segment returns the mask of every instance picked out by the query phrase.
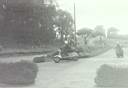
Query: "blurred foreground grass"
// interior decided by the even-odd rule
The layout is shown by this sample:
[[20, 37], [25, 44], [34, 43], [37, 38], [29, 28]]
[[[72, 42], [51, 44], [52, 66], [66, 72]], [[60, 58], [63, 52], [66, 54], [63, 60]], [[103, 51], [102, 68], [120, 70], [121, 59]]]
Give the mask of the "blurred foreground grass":
[[36, 64], [32, 62], [26, 61], [22, 61], [18, 62], [4, 63], [1, 62], [0, 65], [0, 83], [15, 85], [25, 85], [32, 84], [34, 83], [38, 72], [38, 68]]

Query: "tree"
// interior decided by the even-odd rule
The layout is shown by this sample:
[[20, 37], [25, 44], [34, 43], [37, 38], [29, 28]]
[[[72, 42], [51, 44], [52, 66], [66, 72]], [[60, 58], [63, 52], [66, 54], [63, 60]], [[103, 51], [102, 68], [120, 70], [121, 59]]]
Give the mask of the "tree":
[[41, 0], [36, 1], [36, 4], [34, 0], [20, 0], [22, 1], [16, 0], [1, 0], [0, 7], [0, 17], [1, 15], [0, 24], [0, 37], [1, 37], [7, 40], [4, 41], [12, 41], [12, 43], [21, 44], [21, 43], [26, 44], [28, 44], [39, 45], [43, 43], [47, 43], [51, 41], [52, 39], [53, 41], [55, 37], [54, 24], [54, 19], [57, 13], [56, 12], [56, 7], [53, 5], [52, 4], [46, 5], [42, 3], [43, 4], [40, 4]]
[[101, 42], [103, 39], [103, 37], [106, 37], [106, 35], [104, 27], [101, 25], [97, 25], [94, 30], [93, 36], [96, 36], [94, 37], [99, 36]]
[[95, 30], [96, 34], [102, 36], [106, 37], [104, 36], [106, 36], [104, 27], [101, 25], [97, 25], [94, 30]]
[[2, 45], [9, 44], [9, 46], [11, 42], [15, 47], [15, 44], [20, 45], [20, 44], [27, 45], [28, 43], [29, 47], [31, 45], [38, 46], [43, 44], [47, 44], [55, 40], [56, 38], [56, 33], [58, 32], [61, 37], [63, 41], [70, 36], [70, 37], [72, 36], [74, 31], [73, 28], [73, 19], [70, 13], [60, 9], [56, 7], [53, 1], [51, 0], [49, 0], [48, 4], [44, 4], [44, 0], [1, 0], [0, 3], [0, 39], [1, 37], [0, 42], [4, 44]]
[[117, 35], [119, 30], [118, 29], [114, 27], [110, 27], [107, 31], [107, 37], [109, 38], [113, 36], [116, 36]]
[[77, 33], [80, 37], [81, 35], [84, 39], [86, 45], [87, 43], [87, 38], [92, 35], [93, 32], [94, 31], [89, 28], [83, 28], [79, 30], [78, 31]]
[[61, 37], [61, 40], [64, 42], [70, 35], [71, 37], [74, 31], [73, 26], [73, 19], [70, 13], [66, 11], [59, 9], [57, 12], [57, 14], [55, 20], [56, 32], [58, 32]]

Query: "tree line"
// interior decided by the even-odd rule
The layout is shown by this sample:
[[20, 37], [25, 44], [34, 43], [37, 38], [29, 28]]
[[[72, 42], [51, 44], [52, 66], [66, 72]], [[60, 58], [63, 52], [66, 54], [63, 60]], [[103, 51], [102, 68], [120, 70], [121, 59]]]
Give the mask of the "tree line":
[[115, 28], [116, 27], [111, 27], [106, 30], [105, 29], [103, 25], [97, 25], [94, 29], [88, 28], [82, 28], [77, 31], [77, 35], [80, 36], [82, 36], [84, 39], [85, 44], [87, 44], [89, 38], [92, 38], [99, 37], [99, 40], [102, 41], [103, 39], [104, 38], [109, 39], [113, 38], [117, 38], [121, 37], [118, 35], [119, 29]]
[[[13, 45], [23, 45], [38, 46], [51, 43], [57, 40], [60, 40], [62, 43], [68, 37], [74, 36], [73, 33], [74, 29], [73, 28], [73, 19], [70, 13], [61, 9], [51, 2], [48, 4], [43, 3], [45, 2], [37, 2], [35, 3], [36, 0], [20, 0], [22, 1], [16, 0], [1, 0], [0, 3], [0, 44], [4, 46]], [[40, 1], [42, 0], [38, 0]]]

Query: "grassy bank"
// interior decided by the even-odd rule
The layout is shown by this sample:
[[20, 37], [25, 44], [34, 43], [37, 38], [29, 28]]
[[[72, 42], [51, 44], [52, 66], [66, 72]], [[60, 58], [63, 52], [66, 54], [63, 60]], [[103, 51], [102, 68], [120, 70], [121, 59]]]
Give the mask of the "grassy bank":
[[96, 56], [104, 53], [111, 49], [112, 47], [106, 44], [104, 47], [89, 47], [87, 51], [87, 49], [83, 51], [81, 56], [78, 57], [82, 58], [88, 58]]
[[[13, 56], [23, 56], [27, 55], [25, 56], [30, 55], [38, 55], [47, 54], [53, 52], [55, 52], [60, 46], [47, 45], [43, 47], [30, 48], [24, 49], [14, 49], [16, 48], [10, 49], [5, 49], [0, 52], [0, 56], [2, 57], [6, 56], [4, 57]], [[99, 46], [87, 47], [89, 46], [84, 46], [80, 47], [84, 50], [83, 51], [79, 57], [80, 58], [84, 58], [96, 56], [101, 54], [109, 50], [110, 48], [111, 50], [111, 46], [109, 44], [105, 44], [105, 46], [103, 47]]]
[[104, 53], [112, 48], [113, 47], [108, 46], [104, 46], [106, 47], [96, 49], [91, 52], [90, 57], [96, 56]]
[[9, 48], [3, 49], [4, 50], [0, 51], [0, 55], [1, 57], [6, 56], [16, 56], [29, 55], [38, 55], [45, 54], [51, 52], [53, 52], [59, 47], [55, 46], [50, 46], [52, 45], [48, 46], [50, 45], [43, 47], [30, 48], [24, 49], [13, 48]]

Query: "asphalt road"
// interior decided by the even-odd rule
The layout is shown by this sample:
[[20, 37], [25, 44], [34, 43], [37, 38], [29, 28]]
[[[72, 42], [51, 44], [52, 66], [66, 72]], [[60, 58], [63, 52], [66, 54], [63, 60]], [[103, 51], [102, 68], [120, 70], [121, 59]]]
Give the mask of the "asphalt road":
[[96, 88], [94, 80], [96, 76], [96, 72], [97, 70], [102, 64], [107, 63], [127, 63], [128, 59], [127, 60], [128, 55], [127, 57], [128, 50], [126, 49], [124, 50], [125, 54], [125, 57], [123, 58], [116, 58], [115, 53], [115, 52], [113, 49], [101, 55], [91, 58], [87, 59], [87, 58], [79, 60], [80, 61], [74, 61], [66, 62], [62, 61], [61, 63], [54, 64], [56, 63], [53, 62], [38, 64], [39, 68], [39, 72], [36, 83], [35, 88], [38, 86], [38, 88]]
[[[97, 70], [102, 64], [107, 63], [128, 63], [127, 52], [128, 54], [128, 49], [126, 49], [124, 50], [125, 54], [125, 57], [123, 58], [116, 58], [114, 50], [113, 49], [101, 55], [91, 58], [80, 59], [79, 61], [61, 61], [60, 63], [48, 62], [44, 63], [40, 63], [38, 64], [39, 70], [38, 75], [36, 81], [37, 82], [33, 85], [25, 87], [23, 88], [98, 88], [94, 86], [96, 85], [95, 84], [94, 80], [96, 76], [96, 72]], [[34, 56], [28, 56], [30, 57], [25, 56], [27, 57], [18, 57], [12, 58], [15, 60], [16, 58], [25, 59], [32, 60], [30, 59]], [[8, 87], [11, 88], [15, 88], [13, 87]], [[15, 87], [18, 88], [22, 88], [20, 87]], [[3, 88], [2, 86], [1, 88]], [[10, 58], [11, 60], [11, 57]]]

